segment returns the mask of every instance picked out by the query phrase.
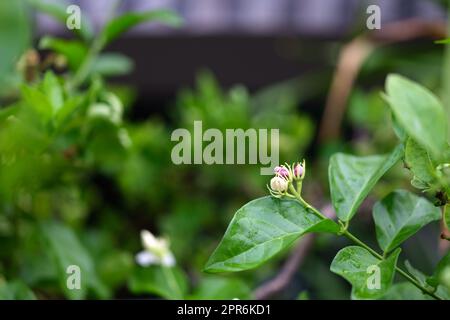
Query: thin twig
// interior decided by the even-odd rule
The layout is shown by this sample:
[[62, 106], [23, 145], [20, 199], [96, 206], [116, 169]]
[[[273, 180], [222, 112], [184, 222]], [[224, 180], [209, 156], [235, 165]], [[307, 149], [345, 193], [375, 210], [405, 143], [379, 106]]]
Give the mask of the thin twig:
[[261, 300], [268, 299], [274, 296], [279, 293], [289, 284], [301, 265], [314, 242], [315, 234], [306, 234], [300, 241], [284, 264], [280, 271], [274, 278], [260, 286], [254, 291], [254, 295], [256, 299]]

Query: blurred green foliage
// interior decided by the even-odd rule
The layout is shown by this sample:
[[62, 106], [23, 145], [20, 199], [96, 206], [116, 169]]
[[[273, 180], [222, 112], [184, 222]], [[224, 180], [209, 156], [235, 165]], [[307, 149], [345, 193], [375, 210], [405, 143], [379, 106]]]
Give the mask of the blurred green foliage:
[[[99, 35], [92, 37], [85, 32], [78, 32], [80, 38], [62, 39], [46, 36], [39, 41], [40, 51], [27, 50], [24, 44], [6, 64], [20, 81], [3, 96], [3, 101], [13, 101], [0, 110], [0, 150], [1, 154], [0, 197], [1, 208], [0, 223], [0, 276], [4, 298], [31, 298], [30, 288], [38, 298], [66, 297], [72, 299], [154, 294], [169, 298], [244, 298], [252, 296], [247, 282], [234, 277], [203, 277], [200, 271], [214, 240], [240, 201], [263, 192], [265, 183], [258, 166], [174, 166], [170, 159], [170, 132], [175, 127], [191, 128], [194, 119], [202, 119], [204, 127], [225, 128], [276, 128], [283, 126], [281, 158], [293, 158], [307, 147], [313, 137], [313, 124], [309, 118], [296, 112], [298, 97], [292, 98], [277, 90], [269, 97], [289, 99], [260, 111], [261, 99], [254, 99], [243, 86], [237, 86], [226, 91], [222, 90], [212, 74], [205, 71], [200, 74], [195, 89], [184, 89], [178, 96], [170, 126], [156, 117], [140, 122], [132, 122], [123, 117], [132, 100], [131, 90], [122, 90], [105, 82], [105, 77], [124, 74], [132, 70], [133, 62], [123, 55], [100, 52], [104, 45], [136, 23], [154, 19], [178, 25], [179, 20], [172, 12], [154, 12], [138, 16], [130, 13], [112, 20]], [[179, 266], [172, 270], [178, 286], [171, 287], [167, 271], [159, 267], [139, 268], [134, 261], [134, 254], [139, 251], [139, 231], [146, 228], [168, 236]], [[67, 290], [66, 282], [68, 265], [78, 265], [82, 271], [81, 290]], [[61, 5], [38, 1], [29, 1], [32, 5], [62, 22]], [[25, 2], [19, 1], [22, 7], [16, 7], [16, 15], [25, 14]], [[22, 21], [23, 29], [30, 30], [29, 19]], [[195, 281], [185, 276], [185, 270], [194, 275]], [[2, 29], [2, 33], [12, 36], [9, 30]]]

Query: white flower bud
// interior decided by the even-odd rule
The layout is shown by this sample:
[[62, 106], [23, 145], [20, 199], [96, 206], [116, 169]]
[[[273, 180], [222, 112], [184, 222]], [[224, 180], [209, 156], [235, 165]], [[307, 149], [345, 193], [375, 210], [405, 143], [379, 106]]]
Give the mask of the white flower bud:
[[271, 189], [276, 192], [284, 192], [287, 190], [288, 186], [288, 181], [278, 176], [276, 176], [271, 179], [270, 184]]

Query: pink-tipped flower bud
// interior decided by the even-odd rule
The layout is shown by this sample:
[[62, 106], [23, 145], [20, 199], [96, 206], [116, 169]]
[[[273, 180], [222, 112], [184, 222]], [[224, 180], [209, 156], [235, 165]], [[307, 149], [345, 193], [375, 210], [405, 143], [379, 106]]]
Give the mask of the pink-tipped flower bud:
[[274, 168], [274, 172], [276, 175], [286, 179], [288, 179], [290, 174], [289, 175], [289, 170], [284, 166], [278, 166]]
[[304, 170], [303, 166], [299, 163], [295, 164], [293, 171], [295, 179], [299, 179], [303, 176], [304, 172]]
[[288, 186], [288, 181], [283, 178], [279, 176], [276, 176], [271, 179], [270, 184], [271, 189], [276, 192], [284, 192], [287, 190]]

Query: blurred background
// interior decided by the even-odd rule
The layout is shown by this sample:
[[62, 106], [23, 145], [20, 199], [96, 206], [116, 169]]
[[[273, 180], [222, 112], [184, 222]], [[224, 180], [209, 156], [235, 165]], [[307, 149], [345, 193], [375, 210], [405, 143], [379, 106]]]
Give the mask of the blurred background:
[[[398, 142], [391, 127], [388, 109], [380, 95], [387, 74], [395, 72], [414, 79], [437, 93], [441, 91], [446, 46], [433, 42], [446, 37], [446, 2], [429, 0], [187, 0], [9, 1], [1, 0], [0, 7], [0, 151], [2, 158], [0, 170], [0, 298], [76, 299], [85, 298], [188, 298], [211, 299], [224, 298], [349, 299], [351, 287], [328, 269], [334, 255], [347, 241], [326, 235], [303, 239], [288, 252], [259, 269], [232, 275], [205, 276], [200, 270], [220, 240], [235, 211], [249, 200], [266, 195], [268, 177], [259, 175], [259, 165], [173, 165], [169, 157], [173, 146], [169, 136], [175, 128], [192, 128], [193, 120], [203, 120], [203, 128], [280, 128], [280, 162], [293, 162], [305, 158], [308, 165], [305, 199], [331, 214], [326, 173], [329, 156], [337, 150], [363, 155], [389, 152]], [[157, 267], [140, 268], [135, 261], [135, 254], [141, 250], [139, 233], [142, 228], [167, 238], [177, 261], [175, 276], [178, 287], [174, 289]], [[175, 27], [166, 21], [141, 23], [102, 47], [102, 53], [95, 52], [96, 36], [112, 18], [124, 14], [164, 9], [172, 11], [183, 23]], [[363, 206], [354, 230], [363, 239], [376, 246], [371, 210], [373, 202], [398, 187], [411, 189], [409, 174], [400, 165], [381, 182]], [[430, 272], [446, 248], [439, 240], [439, 225], [428, 227], [406, 243], [403, 253], [420, 269]], [[61, 19], [68, 4], [79, 4], [84, 19], [89, 20], [94, 36], [70, 33]], [[66, 288], [66, 265], [81, 265], [83, 290], [73, 291]], [[381, 7], [381, 30], [368, 30], [366, 9], [372, 3]], [[295, 266], [287, 283], [273, 285], [273, 280], [290, 260]], [[92, 52], [92, 61], [85, 63]]]

